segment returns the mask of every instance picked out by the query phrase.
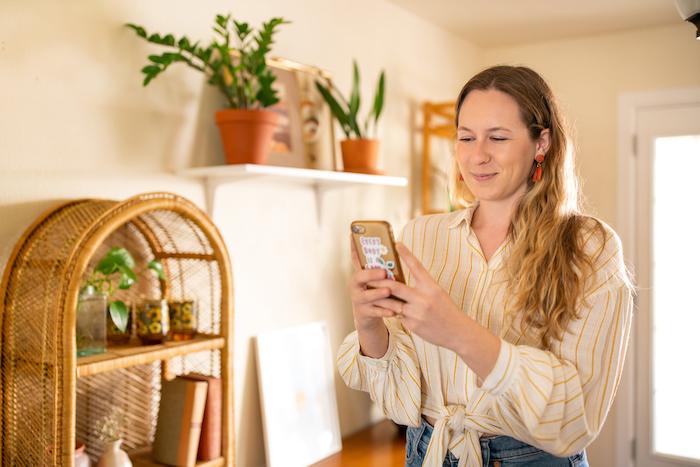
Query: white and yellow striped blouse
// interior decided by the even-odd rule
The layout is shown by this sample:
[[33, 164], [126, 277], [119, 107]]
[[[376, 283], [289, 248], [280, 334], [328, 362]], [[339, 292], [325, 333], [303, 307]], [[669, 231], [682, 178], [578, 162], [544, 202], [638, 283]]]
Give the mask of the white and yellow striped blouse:
[[[632, 291], [626, 278], [620, 240], [612, 229], [604, 224], [609, 238], [586, 288], [586, 301], [577, 318], [569, 324], [567, 333], [548, 350], [542, 350], [537, 339], [521, 332], [518, 314], [505, 309], [508, 286], [501, 263], [511, 250], [508, 240], [486, 261], [470, 224], [476, 203], [461, 211], [419, 217], [409, 222], [402, 232], [401, 239], [462, 310], [501, 339], [501, 349], [494, 368], [479, 388], [476, 375], [455, 352], [432, 344], [407, 331], [395, 317], [384, 319], [389, 331], [389, 349], [383, 357], [374, 359], [361, 354], [356, 330], [346, 337], [337, 354], [337, 365], [342, 378], [349, 387], [367, 392], [389, 418], [400, 424], [419, 427], [422, 413], [436, 420], [423, 466], [441, 466], [448, 448], [459, 459], [459, 466], [482, 467], [479, 438], [484, 435], [507, 435], [561, 457], [572, 455], [586, 447], [599, 433], [613, 400], [621, 374], [630, 331], [633, 306]], [[589, 235], [585, 250], [594, 254], [602, 245], [600, 235]], [[409, 274], [408, 283], [414, 285]]]

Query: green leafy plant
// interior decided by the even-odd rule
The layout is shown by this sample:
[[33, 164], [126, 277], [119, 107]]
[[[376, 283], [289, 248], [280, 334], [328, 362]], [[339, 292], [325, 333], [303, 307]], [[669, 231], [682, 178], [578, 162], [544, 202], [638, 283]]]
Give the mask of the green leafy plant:
[[[80, 292], [81, 296], [92, 295], [98, 293], [104, 293], [110, 298], [109, 305], [110, 316], [114, 324], [120, 331], [125, 332], [128, 323], [129, 313], [126, 304], [120, 300], [112, 300], [115, 290], [115, 280], [117, 290], [128, 290], [137, 280], [137, 276], [134, 271], [135, 263], [133, 257], [128, 250], [122, 247], [113, 247], [100, 260], [85, 282]], [[153, 270], [161, 280], [165, 279], [162, 264], [155, 259], [148, 263], [147, 268]]]
[[374, 123], [375, 129], [382, 111], [384, 103], [385, 79], [385, 74], [383, 70], [381, 71], [375, 92], [372, 108], [368, 114], [364, 122], [363, 129], [358, 123], [358, 113], [360, 105], [360, 76], [357, 62], [353, 59], [353, 75], [352, 88], [349, 99], [347, 101], [335, 85], [330, 88], [318, 81], [315, 83], [317, 88], [329, 106], [334, 117], [339, 123], [348, 139], [366, 137], [369, 132], [370, 124]]
[[213, 29], [217, 36], [208, 45], [202, 46], [199, 41], [194, 42], [186, 36], [177, 38], [171, 34], [163, 35], [156, 33], [150, 34], [141, 26], [131, 23], [125, 24], [140, 37], [151, 43], [167, 47], [171, 50], [158, 55], [148, 55], [149, 64], [142, 68], [141, 72], [145, 75], [143, 82], [144, 87], [174, 63], [183, 63], [205, 74], [209, 84], [218, 88], [227, 100], [229, 107], [239, 109], [251, 109], [268, 107], [275, 104], [279, 101], [276, 90], [272, 86], [276, 78], [266, 63], [266, 56], [271, 49], [274, 35], [280, 25], [290, 23], [282, 18], [275, 18], [263, 23], [258, 32], [252, 29], [248, 23], [236, 21], [230, 15], [216, 15]]

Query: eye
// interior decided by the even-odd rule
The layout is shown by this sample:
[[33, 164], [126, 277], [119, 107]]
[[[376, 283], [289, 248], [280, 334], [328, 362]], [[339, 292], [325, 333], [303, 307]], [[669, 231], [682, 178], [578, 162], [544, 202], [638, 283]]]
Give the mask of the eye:
[[508, 140], [509, 139], [501, 136], [493, 136], [492, 135], [491, 140], [498, 142], [500, 142]]
[[469, 142], [474, 140], [474, 138], [470, 136], [460, 136], [462, 137], [458, 137], [459, 142], [460, 141]]

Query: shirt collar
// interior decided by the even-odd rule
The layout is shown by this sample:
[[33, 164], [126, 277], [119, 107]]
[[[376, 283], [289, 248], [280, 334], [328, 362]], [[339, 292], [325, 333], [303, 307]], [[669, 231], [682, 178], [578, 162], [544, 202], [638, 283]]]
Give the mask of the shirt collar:
[[452, 218], [449, 223], [447, 227], [451, 229], [459, 226], [463, 222], [465, 222], [468, 229], [470, 227], [472, 218], [477, 206], [478, 206], [480, 201], [476, 200], [461, 210], [454, 212]]

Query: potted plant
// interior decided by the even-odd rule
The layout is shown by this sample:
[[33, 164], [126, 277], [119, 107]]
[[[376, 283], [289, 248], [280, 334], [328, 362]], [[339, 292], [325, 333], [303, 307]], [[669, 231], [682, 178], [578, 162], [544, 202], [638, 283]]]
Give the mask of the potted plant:
[[353, 60], [353, 75], [352, 88], [349, 99], [347, 101], [336, 87], [329, 88], [317, 81], [315, 85], [331, 109], [333, 115], [340, 125], [347, 138], [341, 142], [341, 149], [345, 171], [377, 174], [382, 173], [377, 169], [378, 151], [378, 139], [368, 138], [371, 125], [376, 135], [376, 128], [384, 105], [385, 73], [381, 71], [374, 96], [373, 105], [366, 118], [362, 127], [358, 123], [358, 113], [360, 105], [360, 77], [357, 62]]
[[[127, 342], [130, 335], [129, 328], [131, 315], [129, 308], [125, 302], [114, 298], [116, 290], [128, 290], [137, 280], [137, 276], [134, 270], [135, 262], [128, 250], [122, 247], [112, 247], [99, 261], [82, 286], [79, 297], [76, 330], [78, 356], [104, 352], [105, 329], [112, 326], [125, 335]], [[162, 267], [158, 261], [154, 260], [148, 263], [147, 268], [153, 270], [161, 280], [165, 278]], [[109, 311], [109, 325], [107, 321], [107, 316], [105, 310]]]
[[174, 63], [182, 63], [205, 74], [208, 83], [218, 88], [226, 99], [228, 108], [217, 111], [215, 117], [221, 136], [226, 159], [229, 164], [251, 163], [261, 164], [265, 163], [279, 115], [273, 111], [265, 109], [279, 102], [276, 91], [273, 87], [276, 78], [266, 63], [266, 56], [270, 52], [274, 34], [280, 25], [290, 23], [282, 18], [274, 18], [264, 23], [258, 31], [251, 28], [248, 23], [237, 21], [229, 14], [216, 16], [213, 29], [217, 36], [206, 46], [200, 45], [200, 41], [195, 42], [184, 36], [178, 39], [171, 35], [149, 34], [143, 27], [132, 23], [126, 25], [140, 37], [151, 43], [167, 47], [168, 51], [161, 54], [148, 56], [149, 64], [142, 68], [144, 87]]

